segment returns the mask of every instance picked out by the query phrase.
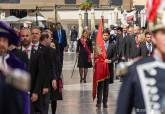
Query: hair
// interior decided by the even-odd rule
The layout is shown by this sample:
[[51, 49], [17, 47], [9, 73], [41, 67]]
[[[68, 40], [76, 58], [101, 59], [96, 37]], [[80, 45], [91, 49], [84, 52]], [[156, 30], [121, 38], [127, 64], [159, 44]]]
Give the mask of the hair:
[[87, 33], [90, 32], [86, 29], [84, 29], [82, 33], [82, 37], [84, 33], [87, 32]]
[[108, 29], [104, 29], [106, 30], [103, 30], [102, 34], [103, 32], [103, 34], [106, 33], [110, 35], [110, 33]]
[[44, 40], [49, 38], [49, 35], [45, 33], [42, 33], [40, 39], [41, 42], [44, 41]]
[[31, 28], [31, 31], [35, 29], [38, 29], [41, 33], [41, 31], [40, 27], [36, 26], [35, 26]]
[[146, 42], [145, 35], [146, 34], [139, 34], [140, 38], [140, 42], [139, 40], [140, 43], [145, 43]]
[[121, 31], [122, 32], [123, 32], [123, 28], [121, 27], [117, 27], [117, 30]]
[[151, 35], [151, 33], [147, 31], [146, 33], [145, 31], [145, 38], [147, 35]]
[[55, 25], [56, 30], [57, 29], [57, 25], [60, 24], [61, 26], [61, 28], [63, 28], [61, 23], [59, 22], [58, 21]]
[[20, 30], [19, 35], [20, 35], [22, 31], [27, 31], [31, 36], [31, 32], [29, 28], [23, 28], [21, 29]]

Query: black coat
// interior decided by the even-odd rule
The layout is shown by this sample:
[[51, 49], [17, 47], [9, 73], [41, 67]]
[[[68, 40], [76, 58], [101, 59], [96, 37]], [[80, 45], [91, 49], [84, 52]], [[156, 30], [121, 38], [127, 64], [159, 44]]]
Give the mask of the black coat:
[[[165, 70], [165, 66], [163, 62], [159, 61], [152, 57], [146, 57], [136, 62], [128, 68], [128, 72], [127, 73], [123, 78], [123, 82], [121, 86], [118, 99], [117, 108], [116, 114], [131, 114], [131, 113], [134, 107], [135, 111], [135, 113], [138, 114], [151, 114], [152, 109], [157, 109], [157, 111], [161, 114], [160, 111], [163, 111], [165, 106], [161, 103], [164, 103], [165, 93], [165, 79], [164, 74]], [[159, 107], [154, 107], [154, 106], [158, 106]], [[162, 110], [160, 109], [162, 106]], [[157, 98], [152, 98], [155, 97]]]
[[109, 44], [107, 51], [107, 59], [111, 60], [113, 62], [109, 63], [109, 65], [110, 77], [109, 82], [110, 84], [113, 83], [114, 75], [114, 62], [118, 60], [117, 53], [117, 48], [116, 44], [112, 42], [112, 43]]
[[136, 45], [136, 42], [135, 37], [131, 37], [133, 38], [130, 38], [129, 47], [129, 58], [133, 58], [132, 59], [137, 57], [140, 56], [140, 44], [138, 48]]
[[[49, 87], [51, 88], [50, 91], [51, 89], [50, 94], [50, 98], [52, 101], [57, 100], [62, 100], [63, 99], [62, 97], [62, 93], [61, 89], [62, 91], [61, 83], [62, 85], [61, 81], [62, 83], [62, 78], [59, 71], [60, 71], [59, 68], [60, 70], [60, 65], [59, 56], [57, 50], [58, 49], [55, 49], [51, 48], [51, 49], [53, 53], [53, 58], [54, 58], [52, 62], [53, 64], [53, 76], [51, 80], [52, 82], [52, 80], [56, 80], [57, 82], [57, 89], [55, 90], [51, 87], [53, 86]], [[51, 84], [52, 86], [52, 83], [50, 83]]]
[[153, 43], [152, 45], [152, 49], [151, 53], [147, 47], [146, 43], [142, 43], [141, 46], [141, 56], [145, 57], [150, 56], [152, 56], [154, 49]]
[[45, 75], [43, 78], [43, 83], [42, 87], [45, 88], [49, 88], [50, 86], [50, 82], [51, 80], [54, 76], [53, 72], [54, 74], [55, 71], [54, 70], [55, 66], [54, 68], [54, 63], [55, 59], [53, 49], [49, 47], [47, 47], [41, 44], [40, 43], [37, 51], [39, 51], [39, 53], [42, 53], [44, 58], [44, 69], [45, 67], [44, 71]]
[[117, 37], [117, 43], [116, 41], [117, 49], [117, 53], [119, 61], [122, 60], [122, 57], [125, 57], [125, 47], [126, 49], [125, 44], [125, 40], [122, 35], [120, 36], [119, 34]]
[[43, 82], [45, 75], [45, 65], [44, 58], [43, 54], [33, 49], [32, 48], [31, 55], [29, 62], [29, 66], [28, 64], [29, 68], [29, 72], [30, 72], [32, 78], [31, 79], [31, 93], [34, 93], [41, 94], [43, 86]]
[[[91, 68], [92, 66], [92, 61], [89, 62], [88, 59], [88, 53], [86, 49], [84, 47], [80, 40], [80, 38], [77, 43], [77, 47], [76, 52], [79, 53], [78, 60], [78, 67], [81, 68]], [[93, 51], [92, 42], [89, 38], [86, 42], [89, 49], [92, 54]]]
[[45, 70], [44, 57], [42, 53], [37, 51], [34, 49], [31, 50], [30, 59], [28, 59], [28, 55], [24, 52], [22, 51], [22, 47], [21, 49], [17, 50], [15, 53], [18, 58], [19, 58], [26, 64], [28, 72], [30, 73], [31, 77], [31, 88], [30, 92], [33, 93], [41, 94], [43, 85], [43, 77], [45, 76], [45, 72], [44, 72]]

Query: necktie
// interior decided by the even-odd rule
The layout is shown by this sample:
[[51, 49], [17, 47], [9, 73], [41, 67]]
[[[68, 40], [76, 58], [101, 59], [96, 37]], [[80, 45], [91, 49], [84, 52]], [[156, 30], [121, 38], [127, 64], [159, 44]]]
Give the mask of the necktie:
[[29, 50], [27, 49], [25, 49], [24, 52], [28, 55]]
[[33, 50], [35, 47], [34, 43], [32, 46]]
[[148, 48], [149, 52], [152, 52], [152, 47], [150, 42], [148, 45]]
[[59, 43], [61, 43], [61, 30], [58, 30], [58, 33]]

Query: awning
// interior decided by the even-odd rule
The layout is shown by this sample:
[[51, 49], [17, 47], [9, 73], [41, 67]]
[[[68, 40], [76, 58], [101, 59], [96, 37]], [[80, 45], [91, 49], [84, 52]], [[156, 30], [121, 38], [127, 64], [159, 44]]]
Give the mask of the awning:
[[[58, 20], [78, 20], [79, 18], [79, 12], [80, 14], [79, 10], [59, 10], [57, 13]], [[101, 10], [96, 10], [95, 13], [95, 19], [100, 19], [103, 14], [104, 18], [105, 19], [109, 19], [109, 15], [113, 12], [110, 10], [103, 11]], [[40, 11], [40, 12], [45, 18], [50, 19], [48, 18], [52, 19], [53, 18], [54, 20], [55, 16], [55, 12], [53, 11]], [[91, 13], [89, 10], [88, 15], [89, 19], [91, 19]], [[84, 19], [84, 12], [82, 11], [81, 13]]]

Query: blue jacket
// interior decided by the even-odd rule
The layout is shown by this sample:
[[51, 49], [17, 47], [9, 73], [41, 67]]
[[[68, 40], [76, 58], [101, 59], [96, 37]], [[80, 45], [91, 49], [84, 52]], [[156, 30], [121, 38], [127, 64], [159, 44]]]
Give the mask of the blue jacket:
[[67, 42], [66, 33], [64, 29], [61, 29], [61, 42], [59, 42], [60, 38], [59, 40], [58, 30], [54, 31], [53, 36], [54, 40], [59, 44], [60, 48], [64, 48], [63, 49], [67, 46]]

